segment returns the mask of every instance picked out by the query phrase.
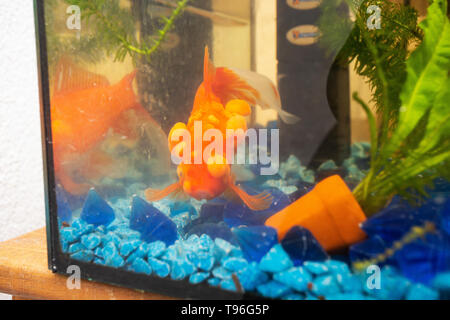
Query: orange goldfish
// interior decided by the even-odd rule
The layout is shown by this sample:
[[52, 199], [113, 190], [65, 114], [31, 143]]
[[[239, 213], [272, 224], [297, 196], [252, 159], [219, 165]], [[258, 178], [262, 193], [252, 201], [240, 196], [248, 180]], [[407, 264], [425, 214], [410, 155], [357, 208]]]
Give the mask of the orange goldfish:
[[[103, 139], [106, 133], [122, 112], [138, 105], [132, 86], [136, 71], [127, 75], [117, 84], [111, 86], [105, 77], [83, 70], [64, 58], [59, 63], [56, 70], [53, 88], [54, 93], [51, 98], [51, 121], [55, 172], [60, 182], [67, 191], [73, 194], [82, 194], [91, 187], [87, 184], [74, 182], [64, 168], [64, 162], [73, 155], [78, 155], [86, 153], [94, 146]], [[95, 155], [92, 159], [93, 167], [101, 168], [108, 160], [104, 157]]]
[[[192, 111], [187, 124], [180, 122], [174, 125], [169, 134], [169, 148], [172, 152], [182, 145], [173, 141], [172, 136], [177, 129], [187, 130], [195, 140], [194, 123], [201, 121], [201, 130], [215, 129], [221, 131], [222, 137], [226, 137], [226, 129], [247, 131], [246, 116], [251, 114], [250, 104], [257, 104], [264, 108], [272, 108], [278, 112], [282, 120], [288, 123], [293, 123], [297, 121], [297, 117], [282, 110], [280, 98], [277, 89], [270, 80], [263, 76], [253, 72], [226, 68], [216, 68], [209, 59], [208, 47], [206, 48], [204, 62], [204, 80], [197, 90]], [[223, 154], [213, 154], [207, 159], [200, 163], [192, 161], [182, 161], [177, 168], [178, 181], [162, 190], [147, 189], [145, 193], [148, 201], [156, 201], [170, 195], [186, 195], [199, 200], [204, 199], [209, 200], [223, 194], [228, 197], [239, 198], [252, 210], [263, 210], [269, 207], [273, 200], [271, 195], [265, 192], [255, 195], [250, 195], [234, 183], [236, 179], [231, 172], [231, 166], [224, 157]], [[196, 157], [195, 149], [191, 151], [192, 160]]]

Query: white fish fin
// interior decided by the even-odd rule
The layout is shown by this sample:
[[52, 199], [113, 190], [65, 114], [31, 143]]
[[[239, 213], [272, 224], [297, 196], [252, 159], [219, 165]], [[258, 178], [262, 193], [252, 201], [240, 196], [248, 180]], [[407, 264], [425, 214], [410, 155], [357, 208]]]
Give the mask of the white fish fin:
[[276, 111], [279, 115], [282, 121], [288, 124], [293, 124], [300, 120], [300, 118], [283, 110], [282, 109], [280, 97], [279, 93], [276, 87], [270, 79], [263, 75], [250, 71], [231, 68], [229, 69], [232, 71], [248, 84], [252, 88], [253, 88], [256, 94], [252, 94], [254, 97], [254, 101], [249, 101], [250, 103], [254, 103], [258, 105], [263, 109], [272, 109]]

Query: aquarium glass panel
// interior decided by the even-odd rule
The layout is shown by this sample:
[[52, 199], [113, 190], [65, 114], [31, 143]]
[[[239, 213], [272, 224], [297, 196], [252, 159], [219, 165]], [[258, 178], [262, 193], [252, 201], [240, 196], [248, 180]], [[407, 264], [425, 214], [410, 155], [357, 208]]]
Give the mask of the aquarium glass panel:
[[408, 1], [393, 1], [245, 0], [36, 0], [36, 5], [48, 210], [49, 264], [53, 271], [65, 274], [68, 265], [79, 265], [83, 277], [176, 297], [193, 298], [358, 299], [435, 299], [448, 297], [450, 262], [449, 138], [448, 113], [450, 54], [450, 28], [445, 1], [437, 0], [430, 5]]

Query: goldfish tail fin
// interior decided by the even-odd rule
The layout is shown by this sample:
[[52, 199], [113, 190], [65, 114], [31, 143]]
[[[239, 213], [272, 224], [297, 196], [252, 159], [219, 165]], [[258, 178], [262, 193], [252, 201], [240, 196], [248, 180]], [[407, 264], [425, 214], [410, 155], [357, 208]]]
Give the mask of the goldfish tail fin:
[[211, 61], [210, 59], [208, 46], [205, 47], [204, 66], [204, 76], [203, 74], [204, 79], [203, 83], [206, 91], [208, 93], [212, 92], [212, 87], [216, 72], [215, 66], [214, 65]]
[[158, 190], [149, 188], [145, 190], [145, 196], [147, 200], [151, 202], [156, 201], [158, 201], [176, 192], [178, 193], [181, 189], [181, 185], [179, 181], [175, 183], [168, 186], [162, 190]]
[[73, 181], [71, 177], [70, 177], [64, 172], [57, 172], [57, 178], [59, 181], [64, 190], [68, 192], [73, 195], [82, 195], [87, 194], [87, 193], [92, 186], [86, 183], [77, 183]]
[[264, 109], [273, 109], [278, 112], [279, 116], [285, 123], [292, 124], [298, 121], [298, 117], [283, 110], [282, 109], [280, 97], [278, 90], [270, 79], [263, 75], [250, 71], [231, 68], [217, 68], [213, 86], [214, 93], [220, 98], [223, 104], [224, 104], [233, 99], [242, 99], [253, 105], [259, 105]]
[[72, 62], [72, 60], [66, 56], [62, 56], [57, 63], [53, 79], [53, 89], [56, 94], [60, 94], [69, 93], [73, 91], [86, 89], [96, 87], [105, 87], [110, 85], [110, 84], [106, 77], [101, 75], [96, 74], [84, 69]]
[[135, 69], [135, 70], [125, 76], [121, 81], [121, 83], [127, 87], [131, 87], [133, 82], [135, 78], [137, 73], [137, 69]]
[[264, 210], [270, 207], [271, 203], [272, 205], [273, 198], [270, 193], [265, 191], [259, 194], [255, 195], [250, 195], [242, 189], [233, 183], [230, 185], [230, 189], [252, 210], [257, 211]]

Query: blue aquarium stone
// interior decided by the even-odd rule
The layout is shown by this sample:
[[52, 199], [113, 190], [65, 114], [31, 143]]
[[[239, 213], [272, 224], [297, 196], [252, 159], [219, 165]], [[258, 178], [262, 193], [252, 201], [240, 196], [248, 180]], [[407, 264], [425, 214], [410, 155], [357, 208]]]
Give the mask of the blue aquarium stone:
[[450, 250], [447, 249], [450, 247], [450, 238], [438, 232], [432, 234], [428, 234], [423, 238], [406, 245], [400, 250], [395, 253], [394, 258], [398, 267], [403, 275], [415, 282], [419, 282], [427, 285], [431, 284], [434, 277], [439, 273], [444, 272], [450, 269]]
[[410, 287], [406, 297], [407, 300], [435, 300], [439, 298], [439, 293], [436, 291], [432, 289], [421, 284], [415, 284]]
[[274, 274], [273, 279], [292, 288], [293, 289], [302, 292], [308, 290], [308, 284], [312, 281], [312, 277], [310, 273], [305, 269], [301, 267], [293, 267], [291, 269]]
[[202, 282], [207, 279], [210, 275], [208, 272], [196, 272], [198, 273], [194, 273], [190, 276], [189, 281], [192, 284], [197, 284]]
[[148, 260], [147, 260], [152, 269], [158, 276], [163, 278], [168, 276], [170, 272], [170, 268], [169, 264], [163, 261], [159, 260], [155, 258], [148, 258]]
[[88, 194], [82, 210], [81, 217], [86, 222], [95, 226], [102, 225], [107, 225], [111, 223], [114, 219], [115, 215], [114, 211], [108, 203], [99, 196], [95, 189], [91, 189]]
[[225, 240], [220, 238], [216, 238], [214, 241], [214, 255], [217, 260], [220, 260], [225, 256], [229, 255], [231, 251], [235, 248], [232, 244]]
[[70, 208], [68, 200], [66, 196], [66, 192], [58, 185], [57, 184], [56, 191], [57, 212], [58, 214], [58, 222], [61, 223], [63, 222], [70, 223], [72, 219], [72, 211]]
[[336, 276], [336, 280], [340, 287], [343, 292], [347, 293], [362, 292], [363, 286], [362, 282], [360, 278], [352, 274], [337, 274]]
[[263, 271], [271, 272], [274, 273], [283, 271], [292, 267], [293, 263], [287, 253], [285, 252], [280, 244], [276, 244], [276, 245], [272, 247], [269, 251], [261, 260], [259, 264], [259, 268]]
[[315, 175], [313, 170], [307, 170], [306, 168], [302, 167], [299, 171], [299, 173], [298, 174], [301, 181], [313, 184], [314, 182], [315, 184]]
[[169, 262], [177, 259], [178, 255], [178, 253], [177, 249], [174, 245], [170, 245], [159, 258], [166, 261], [170, 261]]
[[305, 296], [301, 294], [295, 293], [291, 293], [286, 295], [281, 298], [283, 300], [304, 300], [305, 298]]
[[248, 291], [254, 290], [258, 286], [262, 284], [267, 282], [269, 278], [267, 274], [259, 269], [257, 262], [252, 262], [245, 268], [241, 271], [239, 271], [237, 275], [240, 282], [243, 288]]
[[108, 232], [105, 236], [102, 237], [102, 245], [105, 246], [109, 243], [111, 242], [115, 244], [117, 246], [119, 246], [121, 241], [120, 237], [116, 235], [116, 234], [112, 232]]
[[148, 257], [158, 258], [159, 257], [164, 253], [166, 249], [166, 245], [164, 242], [160, 241], [155, 241], [148, 244]]
[[105, 264], [109, 266], [118, 268], [124, 266], [125, 262], [123, 258], [120, 256], [119, 251], [115, 245], [114, 243], [110, 242], [104, 247], [102, 251], [105, 262]]
[[178, 202], [180, 201], [172, 202], [172, 200], [169, 204], [170, 211], [170, 215], [173, 217], [183, 213], [188, 213], [189, 217], [190, 215], [195, 214], [196, 210], [192, 205], [191, 203], [187, 202]]
[[106, 230], [106, 227], [104, 225], [100, 225], [98, 226], [93, 230], [96, 231], [97, 233], [104, 234], [105, 234]]
[[60, 233], [61, 241], [64, 243], [72, 243], [78, 241], [80, 238], [80, 233], [72, 227], [66, 227], [62, 229], [61, 229]]
[[314, 275], [320, 275], [328, 273], [329, 271], [328, 267], [323, 263], [307, 261], [302, 265], [306, 268], [307, 272], [308, 271]]
[[207, 281], [209, 285], [215, 287], [219, 286], [219, 285], [222, 280], [218, 278], [209, 278], [211, 279], [207, 279], [209, 280]]
[[273, 228], [265, 226], [254, 226], [252, 227], [246, 227], [234, 228], [233, 231], [236, 237], [241, 248], [245, 258], [249, 261], [254, 261], [259, 262], [264, 255], [276, 244], [278, 243], [278, 236], [276, 230]]
[[75, 219], [72, 224], [71, 226], [77, 231], [80, 236], [83, 235], [90, 233], [95, 229], [94, 225], [88, 223], [81, 219]]
[[351, 274], [351, 272], [347, 263], [343, 262], [344, 261], [334, 260], [331, 259], [324, 262], [324, 263], [328, 268], [328, 269], [332, 274], [337, 275], [337, 274], [346, 275]]
[[212, 272], [212, 275], [217, 278], [222, 279], [231, 279], [232, 273], [223, 267], [221, 266], [214, 268]]
[[70, 253], [75, 253], [81, 250], [84, 250], [85, 248], [80, 242], [76, 242], [76, 243], [71, 244], [68, 248], [67, 252]]
[[269, 298], [278, 298], [289, 293], [291, 291], [289, 287], [276, 281], [270, 281], [257, 287], [257, 291], [262, 295]]
[[248, 263], [248, 261], [246, 259], [237, 257], [227, 257], [222, 260], [222, 265], [223, 267], [231, 272], [236, 272], [242, 270], [247, 267]]
[[[226, 204], [223, 214], [224, 220], [229, 227], [252, 226], [263, 225], [266, 220], [273, 215], [286, 207], [292, 202], [288, 195], [287, 195], [277, 188], [267, 188], [263, 191], [270, 193], [273, 198], [273, 201], [268, 209], [257, 211], [250, 210], [245, 204], [231, 201]], [[253, 195], [261, 193], [255, 190], [252, 190], [247, 187], [246, 190], [249, 194]]]
[[176, 224], [160, 211], [139, 197], [135, 196], [132, 202], [132, 208], [130, 220], [130, 228], [139, 231], [141, 234], [141, 239], [147, 242], [153, 242], [158, 240], [162, 241], [167, 245], [173, 244], [178, 237]]
[[90, 250], [82, 250], [72, 254], [71, 253], [71, 258], [82, 261], [87, 262], [91, 262], [94, 258], [94, 253]]
[[225, 205], [225, 203], [211, 202], [207, 202], [201, 206], [199, 218], [195, 220], [197, 220], [201, 221], [203, 223], [207, 222], [216, 223], [222, 222], [224, 217], [223, 216]]
[[100, 235], [95, 233], [92, 233], [88, 235], [83, 235], [81, 238], [81, 243], [87, 248], [92, 250], [93, 249], [100, 245], [101, 241], [101, 237]]
[[295, 156], [294, 155], [290, 155], [287, 160], [281, 163], [280, 162], [279, 174], [283, 179], [296, 178], [298, 177], [298, 174], [302, 167], [300, 160]]
[[281, 244], [283, 248], [289, 255], [293, 262], [297, 266], [302, 265], [304, 261], [322, 261], [327, 259], [328, 255], [310, 231], [300, 226], [294, 226], [288, 231], [283, 239], [282, 238]]
[[219, 285], [222, 289], [230, 291], [237, 291], [236, 285], [232, 279], [225, 279], [227, 280], [222, 280]]
[[358, 261], [362, 261], [366, 260], [371, 259], [380, 254], [385, 252], [388, 248], [382, 238], [378, 236], [374, 236], [366, 240], [355, 244], [350, 247], [349, 254], [350, 260], [353, 262]]
[[214, 257], [210, 252], [205, 252], [200, 251], [196, 252], [192, 252], [188, 253], [188, 257], [189, 261], [193, 263], [194, 266], [202, 270], [206, 271], [210, 271], [213, 267], [215, 262], [215, 258]]
[[340, 293], [340, 288], [334, 276], [330, 275], [325, 275], [323, 276], [319, 276], [313, 280], [312, 285], [311, 291], [318, 296], [322, 296], [326, 298], [328, 296]]
[[328, 160], [324, 162], [318, 167], [317, 171], [325, 171], [334, 170], [338, 169], [338, 168], [336, 164], [333, 160]]
[[444, 272], [446, 273], [441, 273], [437, 275], [434, 279], [432, 283], [434, 289], [438, 290], [443, 292], [450, 293], [450, 272]]
[[293, 202], [297, 200], [302, 197], [308, 193], [313, 189], [315, 185], [314, 184], [302, 181], [298, 182], [296, 184], [297, 191], [294, 192], [288, 195], [289, 199], [290, 197], [291, 202]]
[[369, 219], [366, 220], [362, 225], [362, 229], [371, 237], [377, 235], [381, 237], [388, 247], [395, 241], [400, 239], [404, 235], [411, 230], [412, 227], [422, 225], [426, 221], [436, 221], [438, 218], [438, 213], [439, 211], [435, 204], [428, 202], [419, 208], [414, 208], [405, 200], [403, 200], [398, 197], [395, 197], [388, 206]]
[[126, 257], [128, 256], [138, 248], [141, 243], [141, 241], [139, 240], [133, 239], [135, 240], [123, 240], [120, 242], [119, 249], [120, 255], [124, 256], [122, 257]]
[[150, 265], [144, 260], [141, 258], [136, 258], [133, 262], [130, 269], [137, 273], [143, 273], [149, 275], [152, 273], [152, 269]]
[[207, 222], [200, 224], [193, 225], [193, 226], [189, 225], [184, 229], [187, 235], [191, 235], [195, 234], [201, 236], [199, 235], [206, 234], [212, 239], [220, 238], [232, 242], [236, 242], [233, 234], [231, 230], [224, 222], [216, 223]]
[[129, 255], [127, 259], [127, 263], [133, 263], [136, 258], [142, 258], [142, 259], [146, 258], [147, 255], [149, 251], [149, 248], [147, 243], [141, 243], [137, 249], [131, 254]]
[[196, 269], [194, 265], [188, 261], [183, 259], [179, 259], [172, 262], [171, 277], [174, 280], [180, 280], [190, 275], [196, 271]]
[[97, 247], [94, 251], [94, 255], [98, 258], [103, 259], [103, 248], [101, 246]]
[[136, 231], [129, 228], [128, 226], [122, 225], [115, 229], [114, 232], [117, 235], [122, 239], [125, 240], [139, 240], [141, 236], [139, 232]]

